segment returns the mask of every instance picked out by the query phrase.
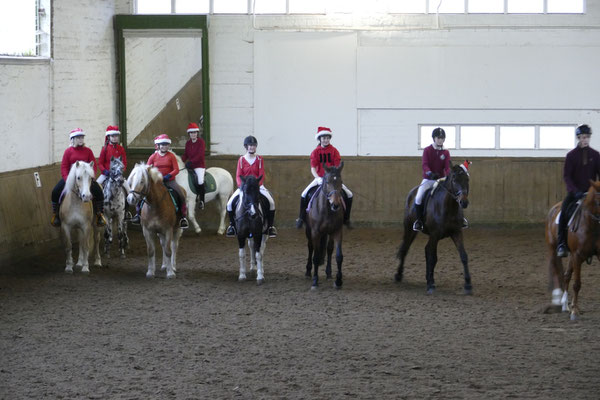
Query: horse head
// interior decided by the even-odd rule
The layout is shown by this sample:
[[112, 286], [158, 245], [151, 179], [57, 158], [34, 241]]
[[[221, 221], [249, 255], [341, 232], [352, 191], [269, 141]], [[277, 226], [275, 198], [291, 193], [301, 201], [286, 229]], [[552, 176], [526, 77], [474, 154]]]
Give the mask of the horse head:
[[111, 156], [109, 175], [110, 178], [115, 180], [122, 177], [123, 176], [124, 164], [120, 156], [116, 158], [113, 156], [112, 158]]
[[[465, 164], [453, 165], [451, 163], [451, 171], [448, 177], [451, 192], [450, 192], [462, 208], [467, 208], [469, 203], [468, 197], [469, 191], [469, 176], [468, 169]], [[469, 163], [467, 160], [465, 163]]]
[[93, 166], [94, 162], [87, 163], [82, 161], [76, 161], [71, 167], [65, 186], [65, 190], [72, 190], [84, 202], [88, 202], [92, 200], [92, 193], [91, 195], [90, 187], [94, 173]]
[[324, 166], [325, 173], [323, 177], [322, 188], [323, 192], [326, 194], [330, 207], [331, 211], [336, 211], [343, 206], [343, 201], [341, 192], [342, 188], [342, 181], [341, 172], [345, 163], [342, 162], [339, 167], [331, 166], [333, 167]]
[[596, 181], [590, 180], [590, 187], [584, 200], [584, 205], [589, 211], [592, 215], [594, 219], [600, 222], [600, 181]]
[[127, 201], [130, 205], [134, 205], [142, 198], [148, 195], [150, 177], [149, 176], [149, 171], [150, 167], [142, 162], [135, 165], [127, 180], [130, 189], [129, 193], [127, 197]]
[[241, 177], [242, 182], [241, 189], [242, 194], [241, 199], [240, 205], [245, 213], [249, 215], [251, 218], [255, 218], [259, 215], [258, 212], [258, 207], [260, 200], [260, 190], [259, 183], [263, 176], [255, 177], [251, 175]]

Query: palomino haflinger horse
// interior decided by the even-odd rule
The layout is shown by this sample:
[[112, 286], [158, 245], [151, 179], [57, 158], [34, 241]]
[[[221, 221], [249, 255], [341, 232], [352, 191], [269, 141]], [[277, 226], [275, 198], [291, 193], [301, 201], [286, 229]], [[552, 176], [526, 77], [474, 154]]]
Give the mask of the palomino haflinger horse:
[[75, 228], [78, 232], [79, 252], [76, 266], [81, 268], [81, 273], [89, 274], [89, 264], [88, 260], [91, 246], [94, 257], [93, 266], [102, 267], [99, 247], [102, 228], [96, 226], [92, 204], [92, 195], [90, 189], [90, 185], [94, 176], [93, 162], [89, 163], [78, 161], [72, 165], [61, 196], [62, 200], [59, 213], [66, 257], [66, 265], [65, 272], [73, 274], [73, 265], [71, 231]]
[[153, 278], [155, 274], [155, 235], [158, 235], [163, 251], [161, 270], [167, 270], [167, 278], [174, 278], [176, 274], [176, 256], [179, 240], [182, 234], [182, 230], [179, 226], [179, 219], [177, 215], [175, 206], [167, 188], [163, 183], [163, 177], [157, 169], [142, 162], [135, 165], [128, 178], [128, 183], [130, 190], [127, 199], [130, 205], [136, 205], [141, 199], [145, 200], [140, 213], [142, 232], [147, 244], [148, 262], [147, 278]]
[[268, 200], [260, 195], [259, 182], [262, 177], [258, 178], [251, 176], [241, 177], [242, 183], [238, 200], [235, 206], [235, 220], [236, 232], [239, 248], [239, 262], [240, 266], [239, 271], [238, 281], [246, 281], [246, 260], [245, 247], [247, 239], [250, 254], [250, 271], [256, 269], [256, 281], [259, 286], [264, 282], [264, 253], [268, 236], [266, 233], [267, 228], [267, 219], [265, 215], [269, 208]]
[[[468, 257], [463, 245], [463, 209], [468, 206], [469, 180], [468, 166], [470, 162], [466, 161], [459, 165], [452, 165], [448, 176], [437, 181], [437, 187], [432, 189], [432, 193], [424, 196], [423, 201], [425, 213], [423, 233], [427, 234], [429, 238], [425, 248], [427, 293], [432, 294], [435, 290], [434, 271], [437, 261], [437, 245], [440, 240], [447, 237], [451, 237], [457, 249], [464, 268], [464, 294], [472, 294], [471, 279], [468, 266]], [[405, 205], [404, 228], [404, 236], [397, 255], [400, 261], [395, 280], [399, 283], [403, 277], [404, 264], [407, 253], [418, 232], [413, 231], [412, 227], [416, 217], [414, 202], [418, 187], [414, 187], [408, 194]]]
[[[556, 255], [558, 243], [557, 235], [558, 229], [558, 219], [562, 203], [558, 203], [551, 208], [546, 219], [545, 236], [549, 257], [549, 271], [550, 285], [552, 289], [552, 304], [545, 308], [544, 312], [557, 311], [571, 311], [570, 320], [576, 320], [579, 316], [578, 296], [581, 288], [581, 266], [586, 259], [589, 264], [594, 256], [600, 258], [600, 181], [590, 181], [591, 186], [579, 205], [569, 223], [567, 241], [570, 252], [567, 269], [564, 273], [561, 259]], [[573, 297], [570, 306], [568, 302], [568, 292], [570, 281], [574, 274]]]
[[[217, 234], [223, 234], [226, 229], [225, 219], [227, 214], [226, 207], [229, 198], [233, 192], [234, 188], [233, 178], [229, 172], [222, 168], [212, 167], [205, 170], [205, 186], [206, 190], [205, 199], [205, 204], [216, 199], [218, 205], [220, 216], [220, 222]], [[186, 198], [188, 214], [187, 217], [195, 232], [199, 234], [201, 229], [195, 218], [196, 200], [196, 196], [195, 191], [189, 179], [195, 179], [195, 177], [189, 173], [180, 157], [176, 155], [177, 160], [180, 171], [176, 178], [177, 183], [186, 191]]]
[[332, 277], [331, 264], [331, 255], [335, 245], [336, 252], [337, 272], [333, 287], [340, 289], [343, 283], [342, 276], [342, 264], [343, 260], [342, 245], [343, 218], [345, 206], [342, 194], [342, 180], [341, 173], [344, 163], [342, 162], [339, 167], [328, 167], [324, 165], [325, 172], [322, 182], [309, 201], [306, 217], [306, 233], [308, 249], [308, 258], [306, 268], [306, 276], [310, 279], [312, 267], [314, 267], [311, 290], [316, 290], [318, 286], [318, 266], [324, 263], [325, 251], [328, 251], [328, 262], [326, 268], [326, 276], [328, 280]]
[[104, 252], [106, 256], [110, 258], [110, 246], [113, 241], [113, 228], [116, 223], [119, 246], [120, 257], [125, 259], [125, 251], [128, 246], [129, 241], [127, 233], [127, 223], [125, 220], [126, 195], [124, 185], [125, 179], [123, 175], [124, 165], [120, 157], [117, 158], [111, 157], [109, 173], [108, 177], [104, 182], [103, 190], [104, 196], [104, 214], [107, 221], [104, 234]]

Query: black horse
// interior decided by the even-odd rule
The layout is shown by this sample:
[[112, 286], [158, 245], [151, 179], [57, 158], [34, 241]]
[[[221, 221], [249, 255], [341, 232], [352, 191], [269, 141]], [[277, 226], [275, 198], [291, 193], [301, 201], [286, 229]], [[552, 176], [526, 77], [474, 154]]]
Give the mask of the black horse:
[[[435, 291], [434, 270], [437, 260], [437, 245], [440, 240], [447, 237], [451, 237], [459, 253], [464, 269], [464, 277], [465, 281], [464, 290], [466, 294], [472, 294], [471, 278], [468, 267], [468, 257], [464, 248], [462, 231], [463, 223], [463, 209], [468, 206], [469, 180], [469, 175], [464, 165], [451, 165], [451, 170], [448, 176], [440, 182], [431, 195], [428, 193], [424, 196], [425, 212], [423, 232], [430, 236], [425, 248], [427, 293], [431, 294]], [[408, 194], [405, 205], [404, 230], [404, 236], [397, 255], [400, 261], [395, 280], [399, 282], [403, 279], [404, 261], [409, 249], [418, 232], [413, 231], [412, 227], [416, 217], [414, 201], [418, 187], [414, 187]]]
[[239, 256], [240, 268], [238, 280], [242, 281], [246, 280], [245, 244], [247, 239], [250, 252], [251, 270], [256, 269], [257, 279], [257, 285], [264, 283], [263, 257], [268, 235], [264, 233], [267, 229], [267, 221], [265, 217], [265, 212], [269, 209], [268, 200], [260, 195], [259, 184], [261, 177], [248, 176], [246, 177], [241, 177], [242, 181], [241, 192], [235, 210], [235, 221], [237, 236], [239, 247]]
[[322, 183], [310, 200], [309, 207], [306, 217], [306, 234], [308, 245], [308, 259], [306, 267], [306, 276], [310, 277], [313, 266], [314, 270], [311, 289], [316, 289], [318, 285], [318, 268], [324, 261], [326, 246], [328, 254], [328, 261], [326, 269], [327, 278], [331, 278], [331, 255], [335, 244], [336, 252], [336, 259], [338, 271], [334, 285], [338, 289], [342, 287], [342, 263], [343, 259], [342, 248], [342, 231], [345, 205], [342, 196], [342, 180], [341, 173], [343, 166], [343, 161], [339, 167], [330, 167], [324, 166], [325, 172]]

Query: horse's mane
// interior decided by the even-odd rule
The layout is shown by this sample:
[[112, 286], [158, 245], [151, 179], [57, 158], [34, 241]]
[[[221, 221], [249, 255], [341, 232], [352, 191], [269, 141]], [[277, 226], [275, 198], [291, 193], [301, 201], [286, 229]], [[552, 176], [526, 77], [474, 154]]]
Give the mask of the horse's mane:
[[149, 166], [144, 162], [139, 162], [141, 163], [136, 164], [131, 173], [130, 176], [132, 176], [140, 170], [148, 170], [148, 176], [151, 178], [153, 182], [158, 183], [162, 181], [162, 174], [159, 172], [157, 168], [153, 167], [147, 168]]
[[75, 183], [75, 175], [77, 168], [77, 164], [79, 164], [79, 168], [83, 168], [88, 175], [93, 178], [95, 174], [92, 166], [88, 163], [81, 161], [79, 161], [72, 164], [69, 174], [65, 183], [65, 187], [64, 192], [72, 189]]

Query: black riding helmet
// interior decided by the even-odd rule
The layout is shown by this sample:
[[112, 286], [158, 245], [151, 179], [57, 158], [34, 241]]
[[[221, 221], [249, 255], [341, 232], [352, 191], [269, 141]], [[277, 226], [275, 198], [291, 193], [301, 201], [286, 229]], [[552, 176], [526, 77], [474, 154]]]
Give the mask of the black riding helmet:
[[257, 146], [258, 144], [257, 139], [253, 136], [247, 136], [244, 140], [244, 147], [247, 149], [249, 145], [252, 145]]
[[432, 131], [432, 138], [440, 137], [445, 139], [446, 135], [444, 130], [440, 127], [436, 128]]
[[586, 124], [582, 124], [577, 127], [575, 131], [576, 136], [583, 134], [591, 135], [592, 133], [592, 129]]

